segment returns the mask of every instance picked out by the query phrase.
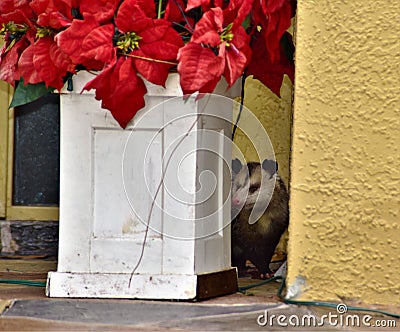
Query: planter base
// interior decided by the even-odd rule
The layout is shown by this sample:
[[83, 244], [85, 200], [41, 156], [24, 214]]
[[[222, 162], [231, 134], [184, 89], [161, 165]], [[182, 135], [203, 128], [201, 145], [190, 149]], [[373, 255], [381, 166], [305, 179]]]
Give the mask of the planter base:
[[227, 295], [236, 292], [238, 289], [236, 268], [232, 268], [226, 270], [198, 275], [146, 275], [142, 274], [133, 276], [130, 288], [129, 285], [130, 274], [98, 273], [72, 273], [50, 272], [48, 276], [46, 291], [46, 295], [51, 297], [68, 298], [95, 298], [158, 299], [173, 299], [184, 300], [205, 299], [217, 296]]

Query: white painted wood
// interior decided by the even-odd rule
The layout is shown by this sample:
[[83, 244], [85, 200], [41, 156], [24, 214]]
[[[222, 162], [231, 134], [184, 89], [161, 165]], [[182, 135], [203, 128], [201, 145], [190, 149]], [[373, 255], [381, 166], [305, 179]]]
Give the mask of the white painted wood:
[[[100, 103], [94, 99], [93, 92], [78, 94], [91, 74], [83, 73], [74, 79], [74, 92], [61, 95], [61, 159], [59, 261], [57, 272], [49, 273], [47, 295], [53, 297], [93, 297], [191, 299], [196, 296], [197, 275], [230, 269], [230, 179], [231, 145], [230, 140], [232, 108], [232, 100], [224, 97], [203, 98], [198, 100], [193, 96], [184, 101], [177, 74], [170, 75], [166, 89], [149, 83], [145, 109], [141, 109], [125, 130], [121, 129], [108, 111], [100, 108]], [[221, 83], [216, 91], [238, 96], [239, 90], [226, 92], [226, 84]], [[132, 286], [128, 287], [129, 275], [140, 260], [139, 265], [133, 276]]]
[[[115, 273], [130, 274], [138, 261], [143, 241], [143, 233], [142, 236], [135, 237], [134, 240], [113, 237], [102, 239], [97, 238], [92, 240], [91, 250], [90, 273]], [[146, 243], [146, 249], [142, 261], [137, 270], [136, 273], [141, 274], [161, 274], [162, 262], [162, 242], [161, 238], [147, 238]]]
[[62, 123], [60, 145], [61, 154], [60, 159], [60, 209], [59, 216], [60, 220], [59, 231], [60, 235], [58, 265], [58, 272], [87, 272], [90, 258], [90, 243], [92, 228], [92, 195], [91, 178], [92, 174], [91, 155], [91, 139], [92, 135], [91, 120], [93, 101], [93, 96], [70, 94], [62, 96], [61, 109]]
[[[137, 217], [147, 215], [156, 187], [160, 181], [161, 169], [157, 169], [162, 163], [162, 154], [161, 139], [159, 135], [153, 140], [156, 130], [137, 130], [133, 131], [116, 129], [95, 129], [93, 143], [94, 153], [93, 159], [94, 169], [94, 176], [93, 180], [94, 192], [94, 222], [93, 237], [126, 237], [133, 238], [137, 233], [141, 237], [146, 228], [143, 220]], [[161, 209], [155, 209], [151, 216], [153, 226], [161, 227]], [[157, 196], [157, 204], [161, 205], [161, 196]]]
[[[196, 179], [198, 179], [201, 185], [199, 192], [198, 202], [204, 202], [196, 205], [196, 234], [198, 239], [195, 243], [195, 273], [205, 273], [217, 270], [222, 266], [230, 266], [231, 262], [230, 249], [230, 185], [231, 143], [230, 139], [232, 122], [231, 117], [233, 106], [232, 100], [221, 96], [212, 96], [209, 101], [205, 98], [199, 102], [200, 106], [208, 116], [202, 117], [200, 124], [204, 134], [199, 137], [198, 149], [197, 172]], [[204, 198], [200, 192], [204, 191]]]
[[68, 297], [91, 298], [129, 298], [152, 299], [194, 299], [196, 296], [196, 291], [197, 283], [195, 275], [176, 274], [174, 275], [134, 275], [131, 284], [129, 288], [129, 274], [91, 273], [68, 273], [50, 272], [46, 286], [47, 296], [64, 298]]

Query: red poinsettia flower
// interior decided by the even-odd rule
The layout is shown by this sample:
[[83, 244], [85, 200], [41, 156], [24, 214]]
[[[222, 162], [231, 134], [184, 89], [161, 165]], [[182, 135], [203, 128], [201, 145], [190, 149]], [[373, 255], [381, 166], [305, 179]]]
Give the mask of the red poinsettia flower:
[[234, 23], [234, 16], [230, 10], [223, 11], [220, 7], [216, 7], [205, 13], [196, 26], [191, 41], [180, 50], [178, 56], [179, 63], [178, 67], [178, 71], [180, 75], [180, 81], [183, 92], [189, 94], [198, 91], [202, 93], [212, 92], [222, 75], [224, 75], [230, 87], [241, 76], [250, 59], [251, 53], [249, 45], [249, 37], [241, 25]]
[[[127, 0], [122, 3], [115, 18], [116, 33], [112, 24], [101, 25], [93, 16], [86, 14], [83, 21], [75, 20], [70, 28], [59, 34], [57, 40], [61, 48], [65, 50], [72, 57], [80, 63], [89, 61], [91, 59], [103, 62], [106, 67], [98, 76], [84, 87], [85, 90], [96, 89], [96, 99], [102, 100], [102, 107], [109, 109], [122, 127], [126, 127], [127, 124], [137, 111], [144, 106], [144, 96], [146, 88], [139, 74], [152, 83], [164, 86], [170, 69], [174, 64], [179, 48], [183, 46], [183, 41], [177, 32], [172, 28], [171, 23], [163, 19], [154, 19], [155, 9], [153, 1], [135, 0]], [[91, 29], [83, 39], [82, 32], [79, 28], [87, 24]], [[126, 106], [121, 109], [121, 104]], [[121, 79], [124, 83], [122, 87]]]
[[[163, 19], [155, 19], [149, 18], [145, 12], [138, 5], [136, 0], [125, 1], [118, 12], [115, 22], [121, 34], [117, 43], [119, 54], [133, 57], [133, 62], [138, 72], [142, 75], [149, 81], [155, 84], [164, 85], [170, 69], [175, 64], [168, 61], [175, 61], [179, 48], [183, 46], [183, 41], [177, 32], [172, 28], [171, 23]], [[131, 47], [126, 47], [127, 42]]]

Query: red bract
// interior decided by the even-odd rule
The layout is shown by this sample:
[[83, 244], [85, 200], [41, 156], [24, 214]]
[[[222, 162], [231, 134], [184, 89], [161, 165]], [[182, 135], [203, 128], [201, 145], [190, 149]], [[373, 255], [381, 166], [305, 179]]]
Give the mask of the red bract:
[[33, 84], [39, 83], [43, 81], [41, 77], [39, 75], [34, 65], [34, 61], [35, 49], [33, 45], [30, 45], [32, 46], [25, 49], [25, 50], [20, 57], [18, 63], [19, 72], [24, 79], [25, 84], [26, 83]]
[[94, 79], [85, 85], [84, 90], [96, 89], [96, 99], [102, 101], [102, 107], [111, 111], [112, 115], [118, 122], [122, 128], [125, 128], [137, 111], [145, 106], [144, 96], [147, 90], [143, 81], [138, 77], [133, 65], [131, 58], [125, 59], [121, 58], [114, 64], [109, 66], [105, 69]]
[[178, 55], [179, 64], [178, 67], [178, 72], [180, 73], [181, 85], [182, 89], [185, 94], [191, 94], [197, 91], [203, 93], [212, 92], [219, 81], [224, 69], [225, 64], [225, 60], [222, 56], [218, 56], [209, 48], [205, 48], [200, 44], [191, 42], [181, 49]]
[[187, 31], [193, 32], [193, 28], [195, 24], [195, 20], [191, 17], [188, 15], [184, 13], [185, 7], [186, 6], [183, 0], [169, 0], [166, 6], [164, 18], [167, 20], [176, 24], [180, 24], [181, 26], [185, 27]]
[[[99, 23], [103, 23], [107, 22], [112, 19], [114, 15], [120, 0], [79, 0], [79, 9], [84, 18], [88, 15], [94, 16]], [[151, 0], [147, 2], [152, 2]]]
[[178, 23], [184, 20], [183, 13], [185, 6], [183, 0], [171, 0], [167, 2], [167, 3], [165, 11], [165, 19], [174, 22]]
[[[242, 74], [250, 59], [251, 51], [249, 45], [249, 37], [242, 26], [225, 19], [225, 17], [234, 17], [229, 10], [224, 12], [221, 8], [217, 7], [205, 13], [197, 25], [190, 42], [179, 51], [178, 58], [179, 62], [178, 69], [182, 89], [184, 93], [192, 93], [196, 91], [205, 92], [211, 92], [222, 75], [226, 78], [230, 87]], [[201, 74], [208, 71], [207, 75]], [[209, 67], [214, 69], [209, 71]], [[200, 50], [204, 48], [207, 50]]]
[[223, 1], [224, 0], [188, 0], [187, 3], [186, 11], [188, 11], [194, 8], [202, 6], [201, 7], [204, 12], [212, 7], [222, 7]]
[[28, 0], [0, 0], [0, 23], [7, 23], [11, 21], [17, 24], [22, 23], [28, 23], [29, 19], [33, 14], [32, 10], [29, 4], [32, 1]]
[[286, 30], [290, 27], [293, 10], [292, 6], [295, 6], [296, 0], [256, 0], [254, 4], [253, 12], [254, 26], [260, 25], [262, 28], [262, 32], [264, 35], [265, 49], [270, 55], [272, 62], [279, 61], [280, 53], [280, 41]]
[[24, 79], [25, 84], [29, 83], [32, 84], [42, 82], [46, 83], [46, 87], [52, 87], [61, 90], [64, 84], [63, 79], [67, 72], [75, 72], [75, 66], [67, 55], [57, 46], [52, 37], [47, 36], [38, 39], [35, 43], [31, 45], [22, 52], [18, 66], [19, 73]]
[[258, 1], [260, 0], [230, 0], [229, 3], [228, 7], [224, 10], [225, 20], [231, 22], [235, 25], [242, 25], [246, 17], [250, 12], [252, 8], [253, 4], [254, 1]]
[[175, 62], [179, 48], [183, 46], [183, 42], [175, 30], [172, 29], [169, 22], [162, 20], [154, 20], [152, 26], [143, 31], [139, 31], [138, 35], [142, 38], [139, 42], [141, 46], [129, 53], [134, 56], [133, 61], [139, 73], [145, 77], [149, 81], [155, 84], [164, 86], [170, 69], [175, 65], [171, 60]]
[[225, 44], [227, 49], [225, 53], [226, 60], [226, 64], [224, 72], [224, 76], [228, 83], [229, 87], [233, 85], [236, 81], [243, 73], [245, 68], [248, 64], [251, 58], [251, 54], [252, 52], [248, 44], [249, 44], [250, 37], [246, 34], [243, 28], [240, 25], [239, 28], [235, 30], [233, 38], [229, 46]]
[[[26, 37], [14, 43], [16, 44], [7, 52], [6, 51], [8, 45], [6, 43], [3, 47], [0, 53], [0, 79], [9, 83], [10, 85], [15, 86], [15, 81], [19, 80], [20, 76], [18, 70], [18, 61], [23, 50], [29, 45]], [[29, 65], [32, 66], [32, 64]]]
[[[278, 61], [273, 62], [270, 56], [270, 54], [266, 49], [265, 37], [263, 33], [259, 32], [255, 33], [253, 43], [254, 43], [252, 59], [248, 67], [247, 74], [249, 75], [253, 75], [254, 78], [258, 79], [274, 93], [278, 96], [280, 96], [280, 90], [284, 74], [287, 74], [293, 83], [294, 80], [294, 65], [293, 61], [289, 60], [285, 54], [282, 46], [279, 45], [280, 56]], [[289, 39], [291, 39], [290, 34], [286, 33]]]
[[153, 22], [153, 18], [147, 15], [145, 10], [140, 7], [137, 0], [128, 0], [123, 3], [120, 8], [117, 14], [115, 21], [116, 26], [122, 34], [123, 33], [134, 32], [136, 35], [139, 31], [143, 31], [150, 28]]
[[39, 75], [45, 83], [47, 87], [53, 87], [59, 90], [61, 90], [64, 84], [63, 79], [67, 72], [75, 73], [75, 66], [67, 55], [57, 46], [52, 37], [42, 37], [34, 45], [34, 50], [35, 54], [33, 58], [33, 63], [35, 68]]
[[115, 62], [115, 49], [113, 45], [112, 40], [114, 33], [114, 26], [111, 24], [101, 25], [93, 15], [87, 14], [84, 20], [75, 19], [69, 28], [59, 33], [55, 38], [58, 46], [71, 58], [74, 63], [79, 64], [90, 70], [101, 70], [105, 64]]
[[30, 5], [37, 14], [38, 12], [38, 18], [36, 22], [39, 26], [45, 27], [49, 27], [57, 30], [65, 27], [70, 25], [72, 20], [72, 3], [66, 1], [58, 0], [33, 0]]

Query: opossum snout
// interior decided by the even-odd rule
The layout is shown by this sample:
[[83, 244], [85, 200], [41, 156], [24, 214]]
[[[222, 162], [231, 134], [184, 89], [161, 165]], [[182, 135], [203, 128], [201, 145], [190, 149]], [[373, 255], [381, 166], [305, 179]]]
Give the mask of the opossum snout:
[[241, 198], [234, 197], [233, 199], [232, 197], [232, 205], [236, 206], [237, 207], [238, 207], [244, 204], [243, 200], [239, 199]]

